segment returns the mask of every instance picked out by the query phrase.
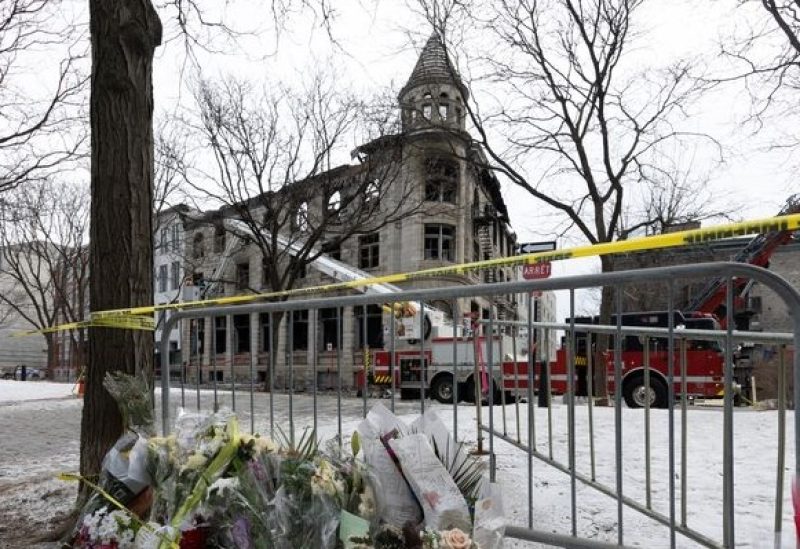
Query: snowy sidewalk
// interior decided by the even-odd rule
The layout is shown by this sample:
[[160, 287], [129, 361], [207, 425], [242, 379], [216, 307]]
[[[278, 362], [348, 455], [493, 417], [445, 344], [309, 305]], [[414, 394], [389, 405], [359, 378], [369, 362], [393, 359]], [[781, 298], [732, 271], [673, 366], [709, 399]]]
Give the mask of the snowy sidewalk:
[[25, 401], [74, 397], [76, 388], [74, 383], [63, 383], [43, 381], [30, 381], [0, 380], [0, 405]]
[[[69, 509], [76, 486], [54, 479], [60, 471], [77, 471], [82, 400], [71, 396], [72, 385], [38, 381], [1, 381], [0, 392], [0, 547], [19, 547], [24, 536], [44, 531], [50, 518]], [[761, 548], [772, 547], [777, 445], [777, 411], [735, 410], [735, 490], [737, 547]], [[690, 408], [688, 414], [687, 493], [687, 524], [718, 540], [721, 536], [722, 456], [722, 410]], [[533, 528], [565, 534], [570, 530], [570, 477], [535, 459], [533, 463]], [[499, 479], [504, 487], [504, 500], [508, 521], [518, 526], [528, 523], [527, 454], [495, 438]], [[644, 501], [644, 411], [622, 409], [624, 446], [623, 487], [624, 495]], [[614, 500], [578, 483], [578, 532], [583, 538], [616, 541], [616, 505]], [[652, 453], [652, 493], [654, 509], [668, 511], [667, 436], [667, 411], [653, 409], [651, 421]], [[594, 408], [597, 478], [606, 485], [614, 486], [614, 408]], [[667, 529], [633, 510], [625, 509], [625, 544], [651, 548], [669, 547]], [[275, 425], [288, 430], [288, 394], [254, 393], [255, 430], [269, 433], [269, 401], [274, 397]], [[784, 547], [794, 547], [789, 486], [794, 462], [793, 413], [787, 415], [786, 484], [783, 513]], [[587, 475], [590, 469], [587, 406], [576, 407], [576, 462], [578, 471]], [[557, 401], [553, 406], [553, 457], [562, 462], [567, 462], [567, 407]], [[329, 438], [337, 433], [336, 395], [324, 394], [318, 400], [319, 437]], [[313, 400], [309, 394], [297, 394], [293, 398], [294, 424], [298, 431], [313, 424]], [[342, 397], [342, 433], [346, 439], [360, 420], [363, 402], [355, 397]], [[193, 410], [199, 398], [204, 411], [213, 407], [213, 391], [187, 391], [173, 390], [171, 408], [183, 403]], [[474, 406], [458, 406], [458, 437], [472, 445], [476, 440]], [[538, 451], [548, 453], [547, 410], [534, 407]], [[250, 394], [237, 392], [236, 401], [242, 427], [250, 429]], [[407, 420], [419, 413], [418, 401], [397, 401], [397, 412]], [[434, 408], [451, 429], [453, 407], [428, 402], [425, 409]], [[515, 405], [506, 406], [506, 424], [510, 438], [516, 438]], [[524, 441], [527, 435], [527, 406], [520, 403], [520, 432]], [[494, 409], [495, 428], [503, 431], [503, 410], [499, 405]], [[218, 392], [219, 404], [230, 407], [234, 396], [228, 391]], [[678, 535], [678, 548], [698, 546]], [[539, 547], [510, 540], [505, 547]], [[680, 452], [678, 456], [676, 488], [680, 497]], [[676, 412], [676, 440], [680, 440], [680, 412]], [[369, 405], [379, 402], [389, 407], [389, 400], [370, 400]], [[484, 409], [484, 421], [488, 420], [488, 409]]]

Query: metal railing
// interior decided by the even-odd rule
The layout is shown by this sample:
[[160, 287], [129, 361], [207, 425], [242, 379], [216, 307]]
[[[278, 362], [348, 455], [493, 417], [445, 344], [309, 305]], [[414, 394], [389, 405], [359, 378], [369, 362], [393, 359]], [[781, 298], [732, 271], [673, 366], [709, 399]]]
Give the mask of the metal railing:
[[[494, 390], [488, 391], [488, 417], [484, 418], [480, 397], [476, 399], [474, 412], [460, 403], [460, 391], [471, 390], [454, 382], [452, 406], [426, 402], [426, 377], [421, 374], [417, 402], [398, 402], [394, 389], [387, 394], [390, 409], [399, 413], [424, 412], [427, 406], [452, 415], [453, 433], [456, 438], [466, 438], [464, 424], [475, 416], [477, 443], [482, 444], [483, 433], [488, 434], [489, 472], [496, 480], [500, 461], [520, 462], [511, 452], [520, 452], [527, 470], [524, 484], [527, 489], [527, 524], [510, 524], [506, 534], [518, 539], [566, 547], [620, 547], [626, 542], [626, 507], [665, 526], [668, 547], [679, 547], [678, 537], [705, 547], [734, 547], [736, 543], [735, 439], [734, 422], [734, 343], [743, 340], [797, 349], [800, 342], [800, 294], [782, 278], [763, 269], [736, 263], [712, 263], [549, 279], [407, 291], [390, 295], [359, 295], [185, 310], [169, 316], [162, 333], [162, 372], [168, 372], [169, 333], [179, 320], [260, 313], [269, 316], [269, 326], [278, 325], [295, 311], [311, 311], [309, 318], [318, 319], [318, 310], [336, 308], [336, 358], [321, 366], [319, 350], [309, 353], [307, 364], [295, 364], [295, 353], [277, 349], [271, 338], [268, 365], [258, 379], [259, 355], [252, 341], [245, 376], [237, 383], [236, 361], [227, 361], [229, 383], [220, 381], [213, 358], [204, 365], [213, 380], [201, 385], [199, 364], [193, 383], [185, 367], [179, 373], [180, 387], [171, 392], [171, 375], [161, 375], [162, 426], [167, 433], [179, 390], [181, 406], [185, 407], [193, 392], [196, 409], [228, 405], [249, 418], [251, 430], [268, 429], [272, 437], [278, 427], [293, 440], [303, 426], [343, 438], [345, 426], [366, 415], [371, 402], [388, 400], [374, 398], [365, 384], [357, 398], [346, 393], [353, 384], [353, 353], [345, 349], [355, 329], [344, 330], [345, 312], [373, 305], [390, 306], [408, 301], [449, 303], [453, 318], [460, 319], [465, 300], [490, 299], [493, 295], [528, 294], [534, 291], [566, 290], [569, 295], [570, 323], [535, 322], [529, 305], [527, 319], [513, 324], [527, 328], [527, 372], [517, 376], [515, 349], [514, 384], [525, 378], [524, 388], [515, 387], [511, 403], [501, 390], [502, 406], [496, 406]], [[721, 477], [722, 495], [709, 498], [712, 503], [721, 499], [721, 540], [690, 511], [687, 453], [705, 442], [690, 439], [686, 342], [711, 339], [720, 343], [725, 357], [722, 420], [722, 471], [708, 471]], [[786, 305], [793, 322], [794, 334], [763, 334], [733, 330], [733, 303], [729, 293], [727, 331], [685, 330], [673, 323], [676, 278], [727, 277], [729, 290], [733, 277], [747, 277], [776, 293]], [[622, 403], [623, 377], [622, 339], [631, 333], [643, 338], [645, 387], [649, 387], [654, 370], [650, 365], [649, 338], [667, 339], [667, 410], [657, 412], [668, 433], [654, 438], [649, 393], [643, 410], [626, 410]], [[601, 425], [591, 381], [586, 399], [576, 398], [576, 335], [582, 333], [614, 335], [613, 358], [612, 429], [605, 416]], [[669, 326], [662, 328], [622, 326], [622, 296], [626, 286], [644, 282], [664, 281], [668, 288]], [[535, 526], [551, 519], [537, 514], [535, 477], [559, 471], [569, 478], [569, 524], [567, 532], [555, 533]], [[775, 519], [771, 527], [775, 544], [780, 543], [784, 527], [786, 419], [784, 372], [787, 365], [781, 351], [775, 448]], [[616, 325], [575, 325], [575, 290], [605, 286], [615, 288]], [[586, 514], [598, 511], [593, 499], [583, 504], [578, 483], [612, 499], [617, 511], [610, 520], [616, 539], [613, 543], [591, 539], [580, 527]], [[536, 409], [536, 392], [551, 397], [553, 387], [550, 358], [541, 352], [562, 330], [566, 349], [566, 387], [563, 404], [547, 397], [547, 408]], [[633, 441], [643, 438], [643, 499], [625, 487], [633, 466], [626, 460], [631, 447], [624, 437], [628, 434]], [[800, 419], [800, 391], [794, 391], [794, 476], [800, 474]], [[383, 344], [390, 357], [390, 377], [396, 379], [396, 356], [403, 349], [393, 330], [389, 330]], [[501, 367], [501, 380], [506, 378], [505, 368], [490, 344], [485, 357], [489, 380], [495, 379], [495, 368]], [[320, 391], [317, 383], [322, 370], [335, 377], [335, 392]], [[607, 441], [614, 433], [613, 461], [601, 461], [599, 441]], [[293, 322], [283, 322], [281, 341], [290, 350], [295, 336]], [[793, 352], [791, 368], [794, 387], [800, 387], [800, 357]], [[317, 343], [320, 338], [320, 322], [311, 321], [307, 330], [308, 341]], [[580, 440], [576, 420], [585, 402], [586, 408], [586, 431]], [[587, 351], [584, 366], [589, 380], [594, 379], [595, 357]], [[453, 338], [452, 364], [458, 380], [460, 351]], [[206, 321], [211, 349], [216, 349], [214, 324]], [[535, 388], [535, 365], [544, 371], [546, 381]], [[423, 357], [433, 344], [423, 339], [415, 347]], [[501, 322], [490, 316], [484, 325], [493, 334]], [[276, 392], [277, 374], [283, 375], [286, 392]], [[311, 382], [299, 386], [296, 377], [310, 373]], [[361, 341], [367, 341], [367, 321], [363, 321]], [[555, 425], [566, 415], [566, 433]], [[515, 430], [508, 430], [507, 415], [513, 415]], [[241, 400], [242, 383], [248, 401]], [[660, 479], [658, 494], [652, 485]], [[265, 385], [270, 392], [258, 392]]]

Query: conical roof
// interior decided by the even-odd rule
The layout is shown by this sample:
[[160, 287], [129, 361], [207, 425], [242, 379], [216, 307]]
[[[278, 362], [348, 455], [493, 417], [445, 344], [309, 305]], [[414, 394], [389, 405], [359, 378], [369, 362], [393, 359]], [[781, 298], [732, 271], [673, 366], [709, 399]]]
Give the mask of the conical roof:
[[427, 41], [411, 74], [406, 84], [401, 90], [399, 95], [401, 99], [410, 89], [423, 85], [440, 84], [451, 84], [457, 86], [461, 91], [466, 100], [468, 92], [454, 66], [450, 63], [446, 50], [437, 33], [434, 32]]

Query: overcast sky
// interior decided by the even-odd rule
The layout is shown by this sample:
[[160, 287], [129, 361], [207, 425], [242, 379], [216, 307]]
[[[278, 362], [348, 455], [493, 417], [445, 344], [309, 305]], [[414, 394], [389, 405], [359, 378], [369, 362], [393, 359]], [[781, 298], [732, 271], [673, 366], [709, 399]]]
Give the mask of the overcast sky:
[[[430, 32], [423, 19], [402, 0], [338, 0], [332, 3], [337, 11], [330, 30], [336, 46], [308, 11], [296, 14], [276, 34], [268, 12], [253, 2], [224, 3], [200, 2], [227, 11], [226, 18], [240, 30], [254, 32], [240, 39], [237, 47], [220, 41], [213, 44], [226, 54], [199, 54], [204, 77], [221, 78], [232, 74], [271, 87], [278, 81], [297, 83], [321, 65], [335, 73], [340, 84], [367, 97], [387, 89], [397, 90], [405, 83]], [[688, 152], [681, 152], [695, 171], [708, 175], [707, 187], [715, 200], [735, 206], [739, 218], [774, 216], [791, 192], [796, 172], [794, 160], [784, 152], [768, 151], [766, 146], [794, 128], [793, 120], [771, 119], [757, 135], [741, 123], [749, 112], [749, 98], [740, 85], [736, 84], [717, 90], [692, 109], [685, 129], [710, 133], [725, 146], [725, 164], [715, 165], [716, 148], [699, 144]], [[719, 43], [759, 13], [757, 5], [736, 9], [737, 0], [650, 0], [634, 22], [639, 35], [627, 63], [630, 70], [648, 66], [664, 66], [681, 57], [698, 57], [724, 73], [726, 66], [718, 57]], [[156, 113], [170, 112], [190, 102], [188, 87], [195, 70], [186, 64], [180, 41], [171, 41], [157, 51], [154, 73]], [[504, 182], [504, 195], [519, 242], [551, 239], [558, 222], [525, 192]], [[595, 270], [595, 261], [556, 264], [553, 275]], [[466, 35], [464, 48], [492, 50], [492, 39], [489, 35]], [[478, 103], [491, 103], [491, 88], [478, 86], [473, 93]], [[466, 79], [475, 73], [466, 56], [458, 58], [459, 68]], [[78, 18], [85, 17], [87, 1], [75, 0], [72, 5]], [[584, 243], [577, 235], [560, 241], [562, 248]], [[532, 163], [523, 167], [534, 179], [541, 167]], [[46, 73], [32, 66], [32, 81], [46, 77]], [[168, 39], [175, 27], [166, 21]], [[161, 18], [170, 17], [164, 10]]]
[[[335, 2], [337, 14], [331, 30], [339, 45], [335, 47], [318, 27], [312, 34], [310, 14], [300, 15], [290, 22], [277, 39], [274, 32], [263, 29], [258, 37], [242, 39], [240, 51], [203, 58], [203, 74], [208, 77], [243, 76], [267, 85], [278, 80], [297, 82], [322, 63], [337, 73], [343, 87], [357, 90], [366, 96], [387, 88], [397, 89], [404, 84], [416, 61], [420, 47], [429, 34], [423, 20], [402, 2], [351, 0]], [[686, 127], [710, 133], [725, 145], [725, 165], [713, 167], [709, 183], [721, 200], [735, 202], [742, 217], [767, 216], [775, 214], [791, 191], [792, 169], [785, 154], [765, 151], [764, 146], [776, 137], [781, 128], [766, 127], [756, 136], [739, 124], [749, 111], [749, 100], [738, 85], [732, 85], [709, 95], [704, 102], [695, 106]], [[678, 58], [703, 55], [707, 62], [726, 67], [717, 59], [718, 42], [750, 13], [742, 9], [735, 10], [733, 1], [651, 0], [638, 15], [637, 28], [640, 34], [629, 59], [631, 64], [663, 66]], [[169, 110], [182, 92], [187, 100], [185, 86], [191, 70], [181, 72], [182, 49], [174, 42], [159, 50], [155, 68], [156, 105], [159, 109]], [[541, 206], [507, 186], [506, 195], [513, 223], [522, 241], [547, 236], [550, 229], [530, 217]], [[708, 159], [715, 156], [716, 149], [698, 144], [691, 152], [696, 171], [709, 170]], [[264, 12], [244, 10], [228, 17], [232, 22], [246, 19], [252, 23], [243, 29], [258, 27], [267, 20]], [[471, 67], [461, 65], [460, 69], [468, 78]], [[536, 166], [527, 166], [529, 172], [536, 173]], [[483, 101], [477, 90], [476, 100]]]
[[[202, 63], [205, 76], [218, 77], [233, 74], [269, 83], [277, 80], [298, 81], [322, 63], [337, 73], [342, 84], [367, 96], [388, 88], [399, 89], [410, 75], [421, 47], [431, 32], [421, 17], [403, 1], [348, 0], [334, 3], [337, 15], [331, 29], [337, 46], [318, 28], [307, 13], [293, 19], [276, 39], [275, 32], [262, 31], [257, 37], [242, 40], [241, 52], [210, 57]], [[775, 215], [791, 191], [795, 171], [792, 156], [766, 149], [785, 131], [791, 131], [792, 121], [773, 119], [755, 135], [752, 126], [741, 125], [750, 110], [750, 100], [740, 84], [729, 85], [710, 94], [692, 110], [685, 129], [710, 133], [725, 146], [725, 163], [716, 164], [717, 148], [700, 143], [690, 151], [675, 152], [687, 156], [692, 169], [708, 176], [707, 186], [714, 200], [736, 207], [736, 215], [743, 219]], [[628, 60], [630, 70], [650, 66], [665, 66], [679, 58], [700, 58], [718, 74], [723, 74], [731, 67], [719, 57], [719, 43], [750, 23], [752, 17], [761, 15], [757, 7], [737, 8], [735, 0], [650, 0], [634, 22], [638, 36]], [[520, 242], [552, 239], [557, 222], [551, 215], [543, 215], [542, 205], [510, 183], [503, 183], [504, 195]], [[155, 73], [156, 104], [162, 109], [171, 109], [180, 98], [186, 99], [186, 87], [180, 84], [182, 50], [174, 44], [160, 50]], [[596, 260], [562, 262], [554, 266], [554, 276], [600, 270]], [[268, 28], [267, 13], [245, 9], [228, 20], [249, 20], [252, 28]], [[467, 36], [464, 47], [492, 47], [490, 36]], [[474, 69], [459, 56], [459, 70], [468, 79]], [[582, 239], [577, 235], [559, 241], [562, 248], [580, 244]], [[566, 310], [566, 296], [559, 296], [561, 317]], [[478, 102], [486, 100], [478, 87], [473, 94]], [[535, 177], [538, 169], [536, 165], [524, 167]]]

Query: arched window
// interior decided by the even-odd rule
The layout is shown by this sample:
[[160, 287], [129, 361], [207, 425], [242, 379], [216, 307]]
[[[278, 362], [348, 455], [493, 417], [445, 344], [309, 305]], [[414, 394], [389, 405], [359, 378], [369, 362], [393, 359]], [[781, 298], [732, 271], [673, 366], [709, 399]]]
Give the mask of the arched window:
[[431, 120], [432, 114], [432, 97], [430, 93], [426, 93], [423, 98], [422, 111], [423, 117], [428, 120]]
[[341, 195], [338, 190], [331, 194], [328, 200], [327, 207], [328, 213], [335, 214], [340, 210], [341, 206]]
[[449, 106], [448, 95], [445, 93], [441, 93], [439, 97], [438, 107], [438, 111], [439, 119], [444, 122], [448, 119], [449, 113]]

